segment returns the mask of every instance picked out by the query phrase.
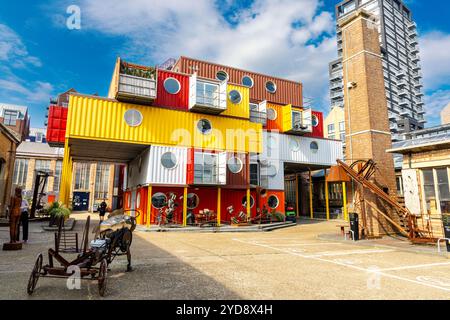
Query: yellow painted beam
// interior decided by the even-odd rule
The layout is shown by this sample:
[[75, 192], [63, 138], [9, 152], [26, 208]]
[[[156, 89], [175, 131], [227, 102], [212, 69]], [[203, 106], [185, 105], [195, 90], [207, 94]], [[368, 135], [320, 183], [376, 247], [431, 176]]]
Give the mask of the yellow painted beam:
[[70, 153], [71, 152], [69, 144], [67, 137], [65, 140], [65, 144], [62, 170], [61, 179], [60, 195], [59, 199], [64, 205], [69, 206], [70, 191], [71, 187], [72, 173], [72, 168], [73, 164]]
[[152, 187], [150, 184], [148, 187], [147, 194], [148, 192], [147, 201], [147, 213], [146, 211], [147, 219], [147, 228], [149, 228], [151, 224], [151, 215], [152, 201], [151, 203], [152, 197]]
[[246, 200], [247, 217], [249, 220], [251, 217], [251, 194], [250, 189], [247, 189]]
[[348, 221], [348, 216], [347, 201], [347, 197], [346, 182], [342, 182], [343, 201], [344, 220]]
[[326, 216], [327, 220], [330, 220], [330, 215], [329, 198], [329, 192], [328, 183], [329, 182], [325, 181], [325, 192], [326, 208]]
[[188, 188], [186, 187], [184, 188], [183, 197], [183, 226], [187, 226], [187, 200]]
[[310, 218], [312, 219], [314, 218], [313, 205], [313, 192], [312, 177], [312, 173], [310, 169], [309, 172], [309, 193], [310, 211]]
[[217, 226], [220, 226], [221, 224], [221, 188], [218, 188], [217, 199]]

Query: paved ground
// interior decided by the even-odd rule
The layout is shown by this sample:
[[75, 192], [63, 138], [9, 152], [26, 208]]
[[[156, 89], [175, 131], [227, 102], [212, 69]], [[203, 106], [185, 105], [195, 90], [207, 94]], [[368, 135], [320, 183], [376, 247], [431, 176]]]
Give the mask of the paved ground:
[[[369, 243], [365, 244], [318, 239], [319, 234], [336, 234], [336, 222], [310, 222], [286, 229], [269, 232], [247, 233], [164, 233], [135, 232], [133, 246], [134, 272], [125, 274], [125, 258], [114, 262], [109, 273], [108, 299], [340, 299], [450, 299], [450, 261], [447, 257], [403, 251], [394, 247]], [[31, 268], [37, 254], [52, 246], [53, 234], [41, 231], [40, 225], [33, 223], [30, 243], [20, 252], [0, 252], [0, 299], [99, 299], [95, 282], [82, 282], [81, 290], [68, 290], [64, 280], [40, 278], [35, 295], [28, 297], [25, 290]], [[8, 239], [7, 229], [2, 227], [0, 231], [0, 243]], [[79, 222], [76, 228], [80, 230], [83, 223]], [[75, 216], [79, 220], [85, 216]], [[44, 254], [44, 263], [48, 260]]]

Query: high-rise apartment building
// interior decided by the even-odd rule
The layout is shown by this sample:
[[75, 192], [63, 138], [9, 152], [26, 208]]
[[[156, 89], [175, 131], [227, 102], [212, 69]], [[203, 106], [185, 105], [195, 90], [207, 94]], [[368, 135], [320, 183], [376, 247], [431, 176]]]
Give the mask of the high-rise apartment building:
[[[424, 107], [422, 77], [418, 44], [417, 26], [413, 20], [411, 12], [401, 0], [345, 0], [336, 5], [337, 24], [357, 10], [363, 9], [372, 14], [376, 17], [380, 35], [380, 42], [383, 61], [383, 68], [390, 124], [393, 141], [404, 140], [404, 134], [411, 131], [423, 129], [426, 122], [424, 116], [425, 112]], [[338, 59], [329, 64], [331, 107], [344, 107], [344, 89], [342, 59], [342, 31], [337, 25]]]

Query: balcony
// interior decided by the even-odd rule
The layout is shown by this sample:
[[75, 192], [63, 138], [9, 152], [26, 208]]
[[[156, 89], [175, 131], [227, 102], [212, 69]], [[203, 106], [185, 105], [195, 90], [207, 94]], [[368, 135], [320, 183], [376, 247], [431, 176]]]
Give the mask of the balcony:
[[227, 156], [226, 152], [218, 153], [194, 152], [194, 166], [193, 179], [191, 180], [194, 185], [226, 185], [226, 168]]
[[410, 53], [413, 54], [418, 54], [419, 52], [418, 48], [416, 47], [410, 47]]
[[265, 101], [258, 104], [250, 103], [250, 121], [256, 123], [260, 123], [264, 126], [268, 125], [267, 124], [267, 102]]
[[414, 29], [409, 30], [408, 33], [409, 37], [416, 37], [418, 36], [417, 29], [414, 28]]
[[397, 83], [397, 86], [400, 87], [404, 87], [408, 84], [406, 80], [402, 79], [403, 80], [399, 80]]
[[117, 100], [127, 102], [136, 102], [146, 104], [151, 104], [156, 99], [157, 93], [157, 69], [137, 65], [118, 60], [119, 65], [120, 64], [119, 68], [116, 67], [118, 74], [116, 74], [117, 82], [117, 90], [115, 97]]
[[416, 63], [420, 61], [420, 55], [416, 54], [411, 60], [412, 62]]
[[397, 78], [401, 79], [401, 78], [405, 77], [406, 74], [404, 70], [402, 70], [397, 73]]
[[409, 106], [409, 101], [405, 99], [403, 99], [399, 102], [399, 106], [403, 107], [408, 106]]
[[340, 101], [342, 102], [337, 102], [332, 104], [331, 106], [332, 108], [337, 107], [339, 107], [343, 108], [344, 106], [344, 102]]
[[330, 79], [331, 81], [341, 79], [343, 78], [343, 76], [341, 72], [334, 72], [333, 74], [332, 72]]
[[341, 89], [343, 88], [343, 84], [340, 80], [339, 82], [332, 82], [330, 86], [330, 89], [333, 90], [337, 89]]
[[414, 82], [414, 87], [417, 89], [419, 89], [423, 87], [423, 84], [419, 82]]
[[415, 71], [416, 71], [416, 72], [421, 70], [421, 66], [417, 64], [415, 65], [413, 65], [412, 70]]
[[410, 115], [410, 111], [409, 110], [405, 108], [401, 108], [400, 113], [400, 115], [404, 116], [408, 116]]
[[417, 24], [414, 22], [412, 21], [408, 23], [407, 26], [409, 30], [417, 29]]
[[332, 92], [330, 95], [331, 99], [343, 98], [343, 93], [342, 91], [338, 91], [336, 92]]
[[[289, 129], [289, 127], [284, 130], [286, 133], [297, 134], [304, 135], [302, 134], [312, 133], [313, 129], [312, 118], [312, 109], [305, 109], [301, 111], [297, 110], [292, 110], [291, 106], [285, 106], [283, 112], [283, 119], [287, 119], [289, 122], [289, 114], [291, 117], [291, 125]], [[285, 113], [288, 116], [284, 117]]]
[[227, 82], [218, 82], [198, 79], [196, 73], [189, 78], [190, 85], [189, 111], [213, 114], [219, 114], [223, 112], [227, 109]]
[[400, 91], [399, 89], [398, 95], [401, 96], [405, 97], [406, 96], [409, 94], [408, 90], [402, 89]]
[[390, 125], [390, 130], [394, 132], [397, 132], [398, 131], [398, 127], [397, 123], [393, 122], [391, 122]]
[[396, 113], [390, 112], [388, 112], [389, 121], [390, 120], [396, 120], [397, 118], [395, 114]]
[[421, 92], [419, 91], [415, 93], [416, 98], [417, 97], [421, 97], [425, 95]]
[[413, 73], [413, 78], [416, 79], [421, 79], [422, 77], [422, 73], [420, 72], [415, 72], [417, 73]]

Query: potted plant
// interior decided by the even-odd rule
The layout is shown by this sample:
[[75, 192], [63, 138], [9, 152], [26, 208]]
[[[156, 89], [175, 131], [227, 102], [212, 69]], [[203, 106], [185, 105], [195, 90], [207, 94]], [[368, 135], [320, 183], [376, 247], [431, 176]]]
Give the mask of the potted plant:
[[60, 202], [53, 202], [49, 204], [48, 204], [46, 208], [46, 212], [50, 217], [50, 221], [49, 225], [51, 226], [56, 225], [60, 219], [64, 219], [65, 222], [70, 216], [71, 212], [65, 205], [64, 205]]

